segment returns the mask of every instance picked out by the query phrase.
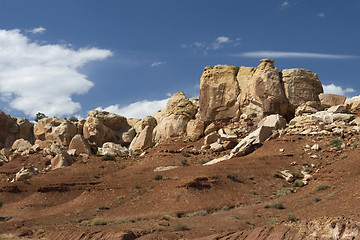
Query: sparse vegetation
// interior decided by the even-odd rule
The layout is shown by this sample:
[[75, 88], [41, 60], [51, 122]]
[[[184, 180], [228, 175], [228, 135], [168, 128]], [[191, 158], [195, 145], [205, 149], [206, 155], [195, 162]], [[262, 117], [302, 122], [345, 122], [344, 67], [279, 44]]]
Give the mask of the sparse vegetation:
[[285, 196], [291, 194], [294, 190], [293, 188], [287, 187], [285, 188], [283, 188], [277, 191], [277, 193], [273, 193], [271, 197], [270, 195], [270, 199], [273, 199]]
[[110, 154], [105, 154], [102, 158], [103, 161], [114, 161], [115, 160], [115, 156]]
[[297, 181], [296, 179], [294, 183], [295, 187], [303, 187], [305, 185], [303, 181], [299, 179], [297, 179]]
[[276, 171], [273, 175], [274, 177], [279, 178], [283, 178], [281, 173], [278, 171]]
[[180, 154], [184, 157], [190, 157], [190, 154], [189, 153], [185, 151], [181, 151], [181, 153]]
[[101, 218], [94, 218], [90, 223], [91, 226], [106, 225], [107, 225], [107, 221], [105, 219]]
[[303, 176], [300, 171], [295, 171], [297, 172], [291, 172], [291, 173], [295, 179], [302, 179], [303, 177]]
[[111, 208], [107, 205], [100, 205], [99, 207], [98, 205], [98, 210], [108, 210]]
[[321, 184], [316, 187], [316, 191], [320, 191], [325, 190], [329, 188], [330, 188], [330, 186], [325, 184]]
[[297, 216], [291, 213], [289, 213], [287, 218], [288, 220], [289, 221], [294, 222], [298, 220], [298, 218], [296, 217]]
[[171, 216], [166, 214], [167, 215], [163, 215], [162, 218], [163, 220], [170, 221], [171, 220]]
[[69, 119], [69, 121], [73, 122], [77, 122], [80, 120], [75, 116], [71, 116]]
[[44, 113], [38, 112], [36, 115], [34, 120], [37, 122], [42, 119], [47, 118], [47, 117]]
[[0, 201], [0, 209], [2, 207], [3, 203], [3, 202]]
[[286, 208], [284, 207], [282, 202], [276, 202], [278, 203], [268, 204], [263, 207], [266, 208], [272, 208], [281, 210]]
[[344, 159], [348, 157], [348, 155], [346, 154], [342, 154], [340, 157], [340, 159]]
[[335, 139], [334, 139], [330, 141], [330, 145], [334, 147], [334, 148], [338, 150], [339, 149], [340, 149], [343, 143], [343, 140], [342, 140], [338, 138], [337, 138]]
[[235, 182], [237, 182], [241, 183], [243, 182], [239, 179], [238, 178], [237, 173], [236, 175], [233, 171], [232, 173], [228, 173], [227, 176], [227, 178]]
[[122, 218], [118, 219], [115, 223], [117, 224], [121, 224], [126, 223], [129, 221], [125, 218]]
[[321, 198], [317, 197], [316, 198], [315, 196], [314, 201], [317, 202], [321, 201]]
[[38, 235], [40, 235], [46, 232], [45, 231], [44, 229], [38, 229], [35, 234]]
[[202, 211], [198, 211], [193, 213], [189, 213], [185, 216], [189, 217], [204, 216], [208, 215], [208, 212], [204, 210], [200, 210]]
[[159, 181], [159, 180], [163, 180], [164, 178], [164, 176], [160, 174], [156, 174], [158, 175], [155, 175], [154, 180]]
[[184, 224], [179, 222], [178, 224], [177, 222], [177, 224], [173, 226], [173, 230], [177, 232], [178, 231], [187, 231], [191, 230], [188, 226]]

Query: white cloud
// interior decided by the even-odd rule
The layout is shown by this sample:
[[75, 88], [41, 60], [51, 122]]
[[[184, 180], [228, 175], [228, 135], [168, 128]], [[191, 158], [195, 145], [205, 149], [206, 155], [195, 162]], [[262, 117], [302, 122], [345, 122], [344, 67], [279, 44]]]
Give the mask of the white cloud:
[[348, 93], [353, 93], [356, 91], [352, 88], [348, 88], [344, 89], [340, 86], [337, 86], [333, 84], [329, 84], [331, 85], [323, 85], [324, 93], [332, 94], [345, 95]]
[[192, 44], [180, 44], [180, 47], [183, 48], [192, 48], [195, 50], [199, 50], [203, 53], [206, 54], [208, 50], [217, 50], [224, 47], [226, 44], [229, 45], [236, 46], [240, 45], [241, 39], [241, 38], [232, 39], [228, 37], [224, 36], [219, 36], [212, 42], [201, 42], [197, 41]]
[[271, 51], [253, 51], [249, 52], [245, 52], [237, 54], [232, 55], [238, 57], [260, 58], [310, 58], [329, 59], [343, 59], [358, 58], [359, 56], [350, 55], [332, 54], [315, 53], [301, 52], [291, 52]]
[[111, 51], [94, 48], [74, 50], [62, 45], [41, 45], [32, 41], [22, 34], [20, 30], [15, 29], [13, 30], [0, 30], [0, 90], [1, 100], [5, 102], [9, 107], [23, 112], [29, 116], [34, 116], [38, 112], [42, 112], [49, 116], [64, 116], [73, 114], [81, 109], [80, 103], [72, 101], [71, 96], [75, 94], [85, 94], [93, 85], [92, 81], [87, 80], [86, 76], [78, 72], [78, 69], [89, 61], [100, 60], [104, 59], [112, 55]]
[[323, 12], [319, 13], [318, 12], [317, 16], [323, 18], [326, 16], [325, 13], [321, 13]]
[[149, 116], [157, 112], [158, 110], [166, 108], [167, 101], [171, 98], [167, 98], [167, 99], [151, 101], [147, 101], [147, 100], [136, 102], [124, 107], [119, 107], [119, 105], [118, 104], [109, 106], [105, 108], [98, 107], [97, 110], [102, 110], [114, 113], [123, 116], [127, 118], [137, 118], [141, 119], [147, 116]]
[[42, 27], [37, 27], [39, 28], [35, 28], [30, 30], [25, 31], [33, 34], [40, 34], [45, 32], [46, 30], [46, 29]]
[[290, 5], [289, 1], [285, 1], [281, 3], [280, 7], [283, 8], [289, 7]]
[[167, 62], [163, 62], [159, 61], [160, 62], [155, 62], [151, 64], [151, 67], [157, 67], [166, 63]]

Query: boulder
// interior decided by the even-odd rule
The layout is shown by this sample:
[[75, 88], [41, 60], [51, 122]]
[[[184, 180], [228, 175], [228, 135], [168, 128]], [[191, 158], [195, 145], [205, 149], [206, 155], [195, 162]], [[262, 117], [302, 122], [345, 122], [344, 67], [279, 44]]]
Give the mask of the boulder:
[[98, 148], [98, 154], [103, 156], [107, 155], [115, 157], [117, 156], [124, 157], [129, 156], [131, 155], [129, 149], [120, 145], [121, 144], [116, 144], [112, 142], [107, 142], [102, 145], [104, 146]]
[[202, 135], [203, 135], [204, 131], [204, 127], [205, 125], [203, 121], [197, 119], [193, 119], [188, 122], [186, 130], [187, 138], [191, 141], [193, 142], [199, 140]]
[[129, 147], [131, 151], [143, 150], [152, 147], [154, 144], [152, 138], [153, 129], [154, 129], [157, 123], [155, 118], [151, 116], [147, 116], [142, 120], [138, 122], [134, 125], [134, 129], [137, 134], [133, 139]]
[[40, 119], [34, 128], [34, 134], [36, 139], [39, 140], [53, 142], [58, 142], [65, 146], [69, 146], [71, 139], [78, 133], [78, 129], [74, 123], [68, 120], [63, 119], [55, 117], [50, 118]]
[[23, 152], [31, 149], [32, 145], [30, 142], [21, 138], [22, 139], [17, 139], [13, 144], [11, 148], [12, 151]]
[[212, 122], [218, 120], [238, 118], [239, 114], [239, 106], [237, 101], [237, 97], [240, 91], [238, 85], [236, 78], [239, 68], [235, 66], [223, 65], [216, 65], [215, 67], [207, 66], [204, 70], [200, 80], [199, 107], [199, 111], [200, 119], [206, 123]]
[[74, 149], [76, 155], [85, 154], [91, 155], [92, 151], [91, 152], [91, 147], [87, 141], [82, 135], [78, 134], [72, 138], [72, 139], [69, 145], [69, 150], [70, 150]]
[[73, 160], [71, 156], [65, 150], [61, 150], [56, 156], [51, 159], [51, 169], [54, 170], [60, 168], [62, 168], [70, 166], [73, 162]]
[[[123, 136], [124, 133], [128, 132], [131, 128], [127, 121], [125, 117], [104, 111], [93, 110], [89, 112], [89, 113], [83, 128], [83, 135], [89, 142], [95, 146], [100, 146], [106, 142], [112, 142], [124, 145], [128, 145], [132, 141], [131, 134], [127, 134], [126, 136]], [[125, 143], [124, 138], [126, 141]]]
[[164, 141], [172, 137], [178, 137], [184, 135], [186, 132], [186, 128], [189, 121], [189, 117], [182, 115], [171, 115], [166, 117], [154, 128], [152, 137], [154, 143], [159, 143]]
[[318, 75], [311, 71], [304, 69], [297, 68], [293, 69], [285, 69], [281, 71], [282, 79], [286, 97], [289, 102], [289, 107], [287, 117], [294, 117], [295, 109], [304, 103], [308, 101], [312, 101], [320, 103], [319, 94], [323, 93], [322, 85], [318, 78]]
[[204, 131], [204, 135], [207, 135], [215, 131], [218, 131], [220, 127], [214, 122], [211, 123], [206, 127]]
[[219, 142], [221, 138], [220, 139], [220, 135], [216, 132], [213, 132], [209, 134], [210, 135], [205, 136], [204, 141], [204, 146], [206, 147], [211, 145], [212, 143]]
[[210, 150], [214, 152], [220, 152], [224, 150], [224, 149], [223, 145], [218, 142], [213, 142], [215, 143], [210, 144]]
[[38, 173], [38, 169], [32, 167], [27, 169], [26, 169], [23, 167], [20, 171], [16, 173], [15, 177], [15, 181], [26, 181], [30, 179], [34, 174]]
[[332, 106], [340, 105], [345, 103], [346, 97], [341, 95], [334, 94], [330, 94], [322, 93], [318, 95], [321, 103], [321, 106], [324, 108], [328, 108]]
[[233, 157], [237, 157], [242, 156], [248, 154], [257, 148], [259, 144], [263, 143], [264, 141], [270, 137], [273, 133], [274, 127], [262, 126], [256, 130], [240, 141], [236, 147], [232, 150], [231, 149], [230, 156]]
[[22, 138], [29, 141], [30, 143], [34, 143], [33, 124], [28, 121], [27, 119], [23, 118], [16, 118], [6, 114], [0, 110], [0, 148], [6, 147], [7, 148], [11, 147], [12, 145], [17, 139]]
[[173, 114], [176, 115], [183, 115], [189, 118], [190, 119], [194, 118], [194, 117], [197, 112], [197, 107], [193, 105], [193, 103], [189, 100], [188, 100], [183, 92], [179, 92], [172, 95], [172, 96], [167, 103], [166, 109], [166, 113], [168, 116]]
[[241, 67], [237, 75], [237, 79], [240, 90], [239, 100], [241, 112], [247, 115], [255, 113], [260, 116], [264, 115], [279, 114], [284, 116], [287, 114], [288, 104], [284, 91], [278, 69], [274, 67], [274, 60], [262, 59], [259, 66], [255, 69], [251, 68]]
[[295, 112], [295, 116], [303, 115], [304, 114], [308, 113], [310, 114], [315, 113], [324, 109], [323, 108], [318, 102], [311, 101], [307, 101], [307, 102], [302, 104], [298, 107], [296, 108]]
[[286, 127], [287, 122], [285, 118], [278, 114], [274, 114], [269, 116], [268, 116], [264, 118], [258, 123], [258, 127], [264, 126], [269, 127], [276, 129], [281, 129]]
[[345, 102], [349, 107], [349, 109], [354, 110], [360, 110], [360, 96], [357, 96], [346, 100], [346, 102]]
[[348, 106], [346, 105], [335, 105], [337, 106], [332, 106], [326, 110], [329, 112], [332, 113], [347, 113], [348, 111]]

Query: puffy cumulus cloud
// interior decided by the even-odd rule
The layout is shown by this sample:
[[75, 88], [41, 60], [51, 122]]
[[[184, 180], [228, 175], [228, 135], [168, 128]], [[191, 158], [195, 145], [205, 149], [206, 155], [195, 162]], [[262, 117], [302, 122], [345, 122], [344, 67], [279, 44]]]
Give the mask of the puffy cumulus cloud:
[[325, 18], [326, 14], [325, 16], [325, 13], [321, 12], [317, 14], [316, 15], [321, 18]]
[[32, 41], [24, 35], [17, 29], [12, 30], [0, 30], [0, 90], [1, 100], [5, 102], [8, 107], [24, 112], [27, 116], [33, 116], [38, 112], [42, 112], [49, 116], [64, 116], [73, 114], [81, 109], [80, 103], [72, 101], [71, 96], [75, 94], [85, 94], [94, 84], [87, 79], [85, 75], [80, 73], [78, 69], [89, 61], [100, 60], [104, 59], [112, 55], [112, 51], [93, 48], [79, 49], [75, 50], [62, 45], [41, 45]]
[[352, 88], [348, 88], [344, 89], [340, 86], [336, 86], [335, 84], [330, 84], [328, 85], [323, 85], [324, 93], [333, 94], [343, 95], [347, 95], [349, 93], [353, 93], [356, 91]]
[[288, 1], [283, 1], [280, 5], [281, 8], [286, 8], [290, 6], [290, 2]]
[[33, 34], [40, 34], [45, 32], [46, 30], [46, 29], [42, 27], [37, 27], [39, 28], [35, 28], [30, 30], [25, 31]]
[[145, 117], [153, 114], [157, 112], [158, 110], [166, 108], [167, 101], [171, 98], [167, 98], [167, 99], [151, 101], [146, 100], [137, 102], [130, 104], [129, 105], [124, 107], [120, 107], [118, 104], [109, 106], [105, 108], [98, 107], [97, 110], [101, 110], [110, 112], [123, 116], [127, 118], [137, 118], [141, 119]]

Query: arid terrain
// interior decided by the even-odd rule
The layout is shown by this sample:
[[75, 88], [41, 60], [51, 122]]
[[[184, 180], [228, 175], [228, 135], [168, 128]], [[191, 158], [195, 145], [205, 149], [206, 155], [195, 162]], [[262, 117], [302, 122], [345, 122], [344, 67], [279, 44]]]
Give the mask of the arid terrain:
[[[211, 166], [202, 166], [204, 162], [217, 157], [214, 153], [197, 154], [203, 140], [193, 143], [181, 138], [174, 139], [150, 149], [144, 157], [138, 156], [105, 161], [102, 157], [92, 156], [88, 159], [78, 157], [71, 167], [59, 169], [32, 177], [28, 182], [7, 182], [7, 178], [12, 178], [21, 165], [32, 165], [43, 168], [47, 161], [39, 154], [19, 157], [1, 167], [1, 179], [0, 198], [2, 205], [0, 214], [1, 238], [17, 239], [22, 237], [32, 239], [189, 239], [197, 238], [218, 239], [209, 235], [220, 236], [243, 231], [243, 237], [274, 227], [279, 236], [285, 232], [300, 231], [300, 226], [306, 226], [311, 220], [326, 224], [339, 221], [352, 222], [360, 221], [360, 193], [358, 183], [360, 179], [359, 143], [360, 137], [356, 135], [338, 139], [344, 144], [335, 150], [337, 136], [320, 137], [295, 135], [282, 137], [265, 142], [263, 146], [247, 156], [234, 158]], [[306, 186], [301, 187], [277, 177], [276, 173], [284, 169], [296, 172], [306, 167], [312, 177]], [[159, 166], [178, 166], [178, 168], [160, 172], [153, 172]], [[306, 145], [313, 145], [319, 143], [321, 151], [306, 149]], [[263, 239], [254, 235], [245, 239]], [[281, 207], [269, 205], [282, 203]]]

